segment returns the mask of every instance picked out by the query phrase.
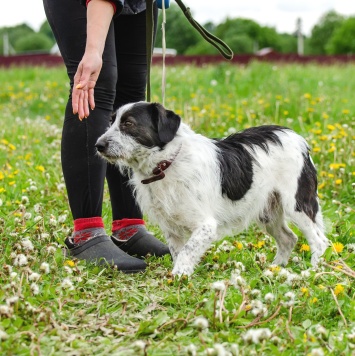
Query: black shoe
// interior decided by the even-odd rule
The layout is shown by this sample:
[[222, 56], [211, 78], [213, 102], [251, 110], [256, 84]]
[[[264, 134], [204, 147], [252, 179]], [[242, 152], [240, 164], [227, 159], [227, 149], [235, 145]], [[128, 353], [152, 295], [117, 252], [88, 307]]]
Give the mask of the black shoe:
[[126, 241], [121, 241], [116, 238], [117, 237], [111, 236], [112, 240], [115, 245], [128, 254], [132, 256], [136, 256], [139, 258], [145, 257], [149, 254], [154, 256], [159, 257], [170, 254], [169, 247], [159, 240], [153, 235], [143, 226], [139, 226], [137, 232], [130, 238]]
[[81, 244], [74, 244], [69, 237], [64, 241], [68, 249], [69, 256], [95, 263], [99, 265], [109, 265], [117, 267], [117, 269], [125, 273], [134, 273], [144, 271], [147, 266], [145, 262], [137, 258], [128, 255], [115, 245], [107, 235], [99, 235]]

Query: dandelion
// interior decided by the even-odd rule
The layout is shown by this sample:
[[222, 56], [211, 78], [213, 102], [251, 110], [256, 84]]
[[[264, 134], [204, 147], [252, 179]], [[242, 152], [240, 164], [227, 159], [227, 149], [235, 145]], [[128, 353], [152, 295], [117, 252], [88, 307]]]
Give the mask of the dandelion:
[[40, 270], [44, 272], [46, 274], [48, 274], [50, 272], [50, 268], [48, 263], [44, 262], [43, 262], [40, 267]]
[[344, 247], [344, 245], [343, 244], [339, 242], [335, 242], [334, 244], [333, 242], [333, 251], [338, 252], [336, 253], [341, 253], [343, 251]]
[[9, 306], [16, 304], [18, 302], [19, 298], [18, 296], [14, 296], [6, 299], [6, 304]]
[[29, 251], [33, 251], [34, 249], [34, 247], [31, 241], [27, 238], [26, 238], [21, 241], [21, 244], [24, 250]]
[[218, 282], [214, 282], [211, 286], [212, 289], [218, 291], [224, 291], [225, 287], [225, 283], [222, 281], [216, 281]]
[[133, 348], [143, 351], [144, 351], [146, 347], [146, 343], [144, 341], [140, 340], [136, 340], [133, 344]]
[[28, 264], [28, 260], [26, 256], [22, 254], [20, 254], [16, 256], [14, 261], [14, 265], [17, 266], [24, 266]]
[[195, 320], [193, 325], [199, 330], [203, 330], [207, 329], [209, 325], [208, 320], [204, 317], [197, 317]]
[[272, 293], [268, 293], [264, 296], [265, 302], [270, 303], [274, 301], [275, 299], [275, 295]]
[[39, 287], [36, 283], [32, 283], [30, 287], [32, 292], [34, 295], [38, 295], [39, 293]]
[[213, 350], [214, 350], [213, 355], [220, 356], [227, 356], [229, 354], [226, 350], [222, 344], [216, 343], [215, 345], [214, 343]]
[[21, 201], [21, 203], [25, 205], [29, 204], [29, 198], [26, 196], [22, 196]]
[[187, 348], [187, 354], [191, 356], [196, 356], [197, 352], [197, 349], [195, 345], [194, 344], [190, 344]]
[[258, 329], [251, 329], [246, 332], [242, 337], [245, 342], [250, 343], [258, 344], [262, 341], [270, 338], [272, 333], [271, 332], [269, 328], [262, 328]]
[[240, 242], [235, 241], [233, 244], [236, 248], [237, 247], [238, 250], [242, 250], [243, 248], [243, 244]]
[[324, 356], [324, 352], [322, 348], [315, 348], [314, 350], [313, 348], [309, 355], [312, 356]]
[[54, 215], [50, 215], [49, 224], [54, 227], [57, 225], [57, 221]]
[[35, 169], [43, 173], [45, 170], [45, 168], [41, 165], [39, 165], [35, 167]]
[[301, 252], [305, 251], [306, 252], [310, 251], [310, 246], [307, 244], [302, 244], [300, 249], [300, 253]]
[[12, 307], [11, 307], [7, 305], [0, 305], [0, 315], [3, 315], [9, 317], [12, 315], [13, 311]]
[[75, 265], [74, 261], [70, 260], [66, 260], [64, 264], [71, 267], [74, 267]]
[[74, 288], [73, 284], [69, 278], [64, 278], [61, 284], [61, 286], [63, 289], [67, 289], [71, 290], [74, 289]]
[[344, 288], [341, 284], [337, 284], [334, 289], [334, 292], [337, 297], [339, 294], [343, 294], [345, 289]]
[[8, 339], [9, 335], [4, 331], [0, 329], [0, 341]]
[[29, 281], [38, 281], [40, 277], [40, 274], [34, 272], [30, 274], [29, 277]]
[[308, 288], [304, 287], [301, 288], [301, 292], [304, 296], [308, 296], [309, 295], [309, 291]]
[[43, 209], [41, 204], [39, 203], [38, 203], [34, 205], [34, 210], [37, 214], [41, 213]]

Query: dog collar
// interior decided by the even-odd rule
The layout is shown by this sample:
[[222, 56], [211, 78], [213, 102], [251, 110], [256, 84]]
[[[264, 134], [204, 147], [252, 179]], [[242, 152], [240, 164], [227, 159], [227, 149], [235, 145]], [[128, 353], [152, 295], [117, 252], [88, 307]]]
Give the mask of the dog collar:
[[181, 144], [180, 147], [171, 160], [163, 160], [159, 162], [153, 170], [152, 172], [153, 176], [150, 177], [141, 181], [141, 183], [146, 184], [148, 184], [162, 179], [166, 176], [164, 172], [172, 163], [173, 162], [180, 151], [181, 147]]

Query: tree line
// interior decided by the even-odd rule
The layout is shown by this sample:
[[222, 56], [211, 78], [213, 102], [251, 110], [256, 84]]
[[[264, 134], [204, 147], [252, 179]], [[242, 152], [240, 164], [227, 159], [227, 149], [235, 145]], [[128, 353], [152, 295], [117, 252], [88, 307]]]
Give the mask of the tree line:
[[[223, 40], [229, 45], [235, 54], [247, 54], [254, 53], [259, 49], [268, 47], [279, 53], [297, 53], [297, 34], [279, 33], [273, 27], [263, 26], [250, 19], [240, 18], [229, 18], [218, 24], [211, 22], [205, 23], [204, 26], [207, 30]], [[304, 36], [304, 54], [309, 55], [340, 54], [355, 54], [355, 16], [345, 17], [333, 11], [324, 14], [312, 29], [310, 36]], [[217, 50], [203, 39], [199, 33], [191, 26], [178, 6], [173, 3], [166, 11], [166, 18], [165, 33], [167, 48], [174, 48], [178, 54], [193, 55], [218, 54]], [[0, 55], [40, 51], [45, 52], [50, 50], [55, 45], [55, 39], [48, 22], [46, 20], [37, 32], [26, 24], [10, 27], [0, 27]], [[160, 47], [162, 40], [162, 18], [161, 13], [158, 20], [158, 28], [156, 40], [156, 47]]]

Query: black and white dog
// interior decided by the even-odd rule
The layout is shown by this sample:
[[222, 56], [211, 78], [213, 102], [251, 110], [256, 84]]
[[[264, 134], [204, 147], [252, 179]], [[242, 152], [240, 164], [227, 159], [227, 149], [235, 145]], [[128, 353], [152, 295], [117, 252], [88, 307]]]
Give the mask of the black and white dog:
[[100, 155], [110, 162], [132, 170], [131, 183], [135, 190], [137, 200], [142, 210], [152, 222], [157, 223], [164, 233], [172, 255], [174, 265], [172, 273], [176, 275], [191, 275], [195, 266], [212, 243], [229, 234], [234, 234], [245, 229], [252, 223], [257, 223], [276, 239], [277, 253], [272, 263], [286, 265], [298, 238], [287, 225], [287, 220], [293, 222], [307, 238], [312, 254], [311, 263], [315, 266], [329, 244], [324, 234], [322, 215], [318, 202], [316, 170], [309, 155], [309, 149], [305, 140], [290, 129], [278, 126], [263, 126], [250, 128], [221, 140], [210, 139], [194, 132], [173, 112], [156, 103], [139, 102], [125, 105], [118, 111], [116, 120], [109, 130], [98, 139], [96, 146]]

